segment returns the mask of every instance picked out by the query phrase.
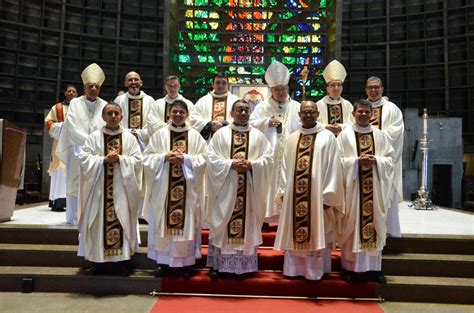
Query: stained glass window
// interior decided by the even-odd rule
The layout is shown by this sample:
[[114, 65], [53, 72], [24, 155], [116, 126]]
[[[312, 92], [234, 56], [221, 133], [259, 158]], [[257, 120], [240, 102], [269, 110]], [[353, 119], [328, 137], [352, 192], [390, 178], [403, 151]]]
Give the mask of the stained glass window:
[[170, 58], [172, 62], [177, 62], [178, 74], [183, 78], [181, 83], [187, 97], [196, 99], [209, 91], [213, 76], [219, 72], [227, 74], [231, 83], [249, 84], [254, 83], [265, 83], [264, 78], [265, 70], [273, 60], [279, 60], [289, 67], [292, 77], [292, 82], [296, 84], [296, 98], [301, 97], [301, 70], [305, 65], [310, 71], [309, 78], [306, 84], [307, 96], [324, 96], [324, 85], [321, 68], [327, 63], [328, 51], [334, 51], [333, 47], [328, 47], [327, 30], [330, 23], [334, 23], [333, 8], [334, 1], [316, 0], [179, 0], [177, 10], [177, 31], [169, 34], [177, 38], [172, 42], [177, 42], [175, 57]]

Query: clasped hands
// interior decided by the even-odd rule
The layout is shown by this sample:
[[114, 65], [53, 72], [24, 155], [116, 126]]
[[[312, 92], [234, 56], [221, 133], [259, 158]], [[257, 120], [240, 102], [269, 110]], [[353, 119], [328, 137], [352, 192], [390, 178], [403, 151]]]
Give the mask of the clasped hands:
[[252, 166], [250, 161], [245, 159], [232, 159], [232, 162], [231, 169], [233, 169], [240, 173], [242, 173], [248, 171], [252, 169]]
[[374, 156], [372, 155], [362, 155], [364, 156], [360, 156], [358, 160], [359, 165], [365, 167], [370, 167], [377, 162]]
[[119, 162], [119, 150], [117, 149], [112, 149], [114, 150], [110, 150], [108, 154], [106, 155], [104, 159], [105, 163], [110, 164], [120, 163]]
[[184, 163], [184, 154], [176, 150], [172, 150], [167, 153], [166, 152], [165, 159], [171, 163], [180, 165]]

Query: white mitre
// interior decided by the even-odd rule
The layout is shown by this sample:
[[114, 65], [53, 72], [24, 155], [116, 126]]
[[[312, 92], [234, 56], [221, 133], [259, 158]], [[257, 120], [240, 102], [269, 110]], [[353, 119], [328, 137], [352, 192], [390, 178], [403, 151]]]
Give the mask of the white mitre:
[[103, 71], [100, 67], [100, 66], [95, 63], [93, 63], [86, 67], [83, 71], [81, 75], [82, 80], [84, 85], [91, 84], [96, 84], [100, 87], [103, 83], [105, 79], [105, 75]]
[[344, 67], [339, 61], [335, 60], [333, 60], [328, 64], [324, 70], [323, 75], [324, 78], [326, 83], [337, 80], [343, 82], [344, 82], [345, 79], [347, 75], [346, 71]]
[[270, 65], [267, 69], [265, 75], [265, 80], [270, 87], [273, 87], [281, 85], [288, 85], [289, 80], [290, 78], [290, 74], [288, 68], [283, 64], [280, 62], [276, 61]]

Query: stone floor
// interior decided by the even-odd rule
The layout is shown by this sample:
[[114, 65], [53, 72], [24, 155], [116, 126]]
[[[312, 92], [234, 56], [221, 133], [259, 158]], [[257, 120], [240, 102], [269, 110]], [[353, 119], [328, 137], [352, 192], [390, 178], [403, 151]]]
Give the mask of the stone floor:
[[[432, 211], [424, 210], [416, 210], [408, 205], [411, 203], [405, 201], [400, 204], [400, 221], [402, 234], [424, 236], [424, 235], [469, 236], [474, 236], [474, 212], [464, 211], [456, 209], [444, 208], [436, 208]], [[32, 225], [48, 225], [55, 226], [74, 227], [67, 224], [65, 220], [65, 212], [52, 212], [48, 207], [46, 203], [40, 205], [19, 207], [15, 211], [10, 222], [1, 223], [7, 225], [15, 224]]]

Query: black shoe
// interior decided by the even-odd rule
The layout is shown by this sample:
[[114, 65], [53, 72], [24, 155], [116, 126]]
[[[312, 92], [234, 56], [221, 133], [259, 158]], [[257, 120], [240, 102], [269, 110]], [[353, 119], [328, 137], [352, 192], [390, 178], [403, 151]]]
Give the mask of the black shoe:
[[165, 265], [161, 265], [159, 266], [158, 266], [155, 273], [155, 277], [163, 277], [167, 275], [169, 271], [169, 267]]
[[182, 274], [181, 272], [183, 278], [185, 279], [189, 279], [193, 276], [193, 272], [192, 269], [184, 267], [182, 270]]
[[244, 273], [242, 274], [236, 274], [236, 278], [239, 279], [246, 279], [251, 277], [253, 273]]
[[139, 224], [148, 225], [148, 223], [145, 219], [141, 218], [138, 219], [139, 223]]
[[218, 279], [220, 275], [218, 270], [215, 270], [211, 269], [209, 273], [210, 278], [214, 280], [214, 279]]
[[368, 271], [366, 274], [368, 282], [369, 281], [376, 282], [381, 284], [385, 284], [386, 282], [386, 280], [384, 275], [382, 271]]
[[357, 273], [356, 273], [352, 271], [345, 271], [343, 274], [343, 280], [348, 283], [350, 283], [355, 282], [359, 280], [358, 277]]

